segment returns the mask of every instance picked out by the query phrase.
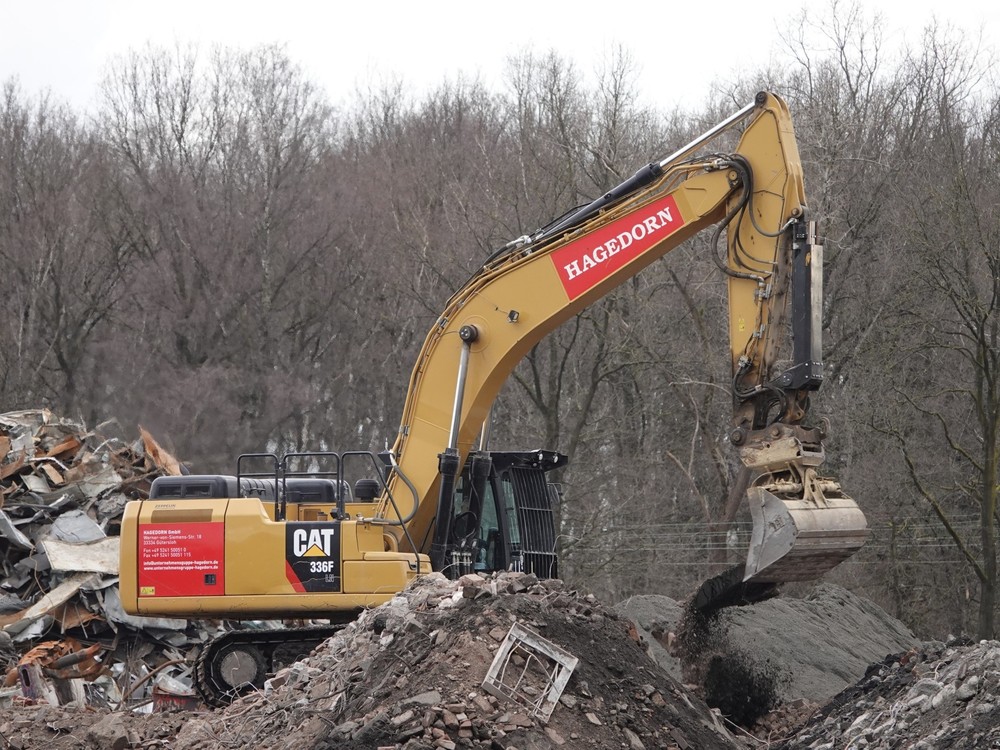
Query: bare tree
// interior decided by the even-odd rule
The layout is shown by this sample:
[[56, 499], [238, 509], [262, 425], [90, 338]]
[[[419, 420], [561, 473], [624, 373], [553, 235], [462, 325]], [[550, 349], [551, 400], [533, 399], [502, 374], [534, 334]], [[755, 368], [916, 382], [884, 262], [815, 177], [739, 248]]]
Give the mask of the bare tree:
[[[1000, 388], [998, 384], [1000, 313], [1000, 259], [998, 255], [1000, 204], [992, 177], [999, 163], [997, 101], [974, 96], [983, 72], [975, 51], [940, 29], [929, 28], [921, 51], [907, 62], [910, 75], [905, 106], [899, 107], [916, 131], [897, 141], [906, 158], [896, 184], [898, 195], [892, 214], [894, 235], [908, 272], [893, 316], [900, 322], [891, 351], [896, 367], [890, 379], [899, 409], [876, 411], [879, 429], [898, 443], [906, 474], [920, 499], [929, 507], [977, 580], [979, 587], [977, 633], [980, 638], [994, 637], [997, 581], [996, 541], [997, 463], [1000, 458]], [[971, 526], [965, 520], [973, 512], [979, 521]]]
[[144, 386], [133, 407], [192, 446], [202, 459], [216, 464], [247, 448], [295, 446], [317, 439], [318, 424], [308, 415], [314, 404], [330, 396], [330, 382], [320, 381], [321, 365], [331, 358], [338, 263], [345, 269], [348, 260], [335, 248], [339, 232], [328, 209], [337, 202], [336, 172], [330, 170], [334, 136], [330, 109], [279, 48], [269, 47], [238, 53], [219, 51], [203, 62], [197, 49], [149, 50], [126, 57], [111, 72], [104, 86], [106, 138], [122, 163], [127, 187], [121, 191], [135, 235], [141, 238], [148, 269], [140, 295], [134, 298], [132, 360]]
[[101, 141], [65, 107], [45, 97], [29, 103], [15, 84], [4, 85], [0, 107], [0, 253], [8, 278], [2, 302], [4, 365], [0, 374], [0, 389], [16, 404], [27, 406], [43, 404], [72, 412], [90, 410], [98, 398], [102, 378], [94, 347], [119, 312], [127, 283], [132, 273], [136, 247], [118, 212], [113, 190], [113, 167]]

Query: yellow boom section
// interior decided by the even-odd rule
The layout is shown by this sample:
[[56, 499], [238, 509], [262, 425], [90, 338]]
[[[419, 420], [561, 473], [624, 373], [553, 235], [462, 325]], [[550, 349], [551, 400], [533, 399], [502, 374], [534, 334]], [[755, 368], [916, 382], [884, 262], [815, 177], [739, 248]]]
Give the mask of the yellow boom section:
[[[772, 94], [759, 95], [757, 103], [697, 146], [708, 145], [724, 131], [746, 123], [736, 151], [728, 156], [691, 157], [694, 146], [661, 163], [662, 174], [657, 180], [554, 239], [529, 242], [487, 265], [451, 298], [438, 323], [427, 335], [411, 377], [400, 428], [393, 450], [400, 468], [417, 490], [417, 508], [400, 507], [415, 546], [426, 549], [435, 514], [439, 484], [438, 457], [448, 445], [463, 344], [458, 331], [473, 325], [478, 335], [470, 348], [456, 444], [462, 463], [470, 451], [500, 389], [518, 362], [548, 333], [696, 233], [725, 219], [741, 196], [745, 179], [732, 163], [734, 156], [750, 171], [752, 217], [729, 225], [729, 263], [741, 276], [730, 280], [731, 342], [734, 367], [749, 352], [754, 361], [743, 382], [759, 380], [767, 368], [764, 348], [754, 345], [754, 331], [767, 330], [771, 301], [759, 293], [779, 269], [787, 239], [782, 231], [790, 219], [801, 216], [805, 204], [802, 174], [791, 122], [785, 103]], [[384, 497], [378, 515], [389, 520], [399, 520]], [[397, 500], [411, 496], [395, 478], [390, 488]], [[407, 547], [400, 530], [395, 531], [402, 549]], [[742, 253], [735, 255], [737, 232]]]

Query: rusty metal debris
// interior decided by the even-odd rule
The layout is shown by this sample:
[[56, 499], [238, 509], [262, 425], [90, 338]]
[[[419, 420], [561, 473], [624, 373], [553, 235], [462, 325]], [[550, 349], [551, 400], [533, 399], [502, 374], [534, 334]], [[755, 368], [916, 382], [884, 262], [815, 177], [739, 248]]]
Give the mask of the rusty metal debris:
[[[181, 464], [142, 427], [137, 439], [127, 440], [113, 422], [94, 430], [41, 409], [0, 414], [0, 675], [5, 675], [0, 704], [14, 699], [61, 704], [110, 705], [121, 701], [126, 691], [131, 702], [162, 706], [176, 705], [191, 696], [190, 669], [185, 666], [196, 649], [221, 628], [221, 623], [199, 623], [176, 619], [132, 617], [123, 613], [117, 591], [120, 516], [128, 499], [146, 497], [153, 478], [183, 473]], [[155, 673], [156, 679], [142, 680]]]
[[530, 715], [547, 722], [555, 708], [579, 660], [575, 656], [515, 621], [501, 644], [482, 684], [484, 690], [499, 698], [506, 699], [528, 710]]

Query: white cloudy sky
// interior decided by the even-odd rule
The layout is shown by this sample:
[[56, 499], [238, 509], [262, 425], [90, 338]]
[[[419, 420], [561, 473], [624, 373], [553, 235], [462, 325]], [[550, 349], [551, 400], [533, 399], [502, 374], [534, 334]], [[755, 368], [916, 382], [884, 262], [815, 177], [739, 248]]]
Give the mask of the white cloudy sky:
[[[488, 2], [443, 0], [370, 2], [273, 0], [0, 0], [0, 83], [16, 76], [27, 93], [46, 90], [82, 109], [93, 103], [104, 68], [113, 56], [149, 43], [162, 46], [193, 42], [207, 48], [212, 45], [241, 46], [278, 42], [336, 102], [348, 96], [356, 88], [398, 75], [415, 92], [460, 73], [498, 83], [508, 58], [524, 50], [543, 52], [554, 49], [586, 73], [594, 71], [617, 44], [629, 50], [641, 72], [638, 81], [643, 99], [662, 108], [697, 103], [713, 81], [727, 81], [739, 67], [763, 65], [780, 58], [781, 36], [801, 10], [808, 9], [817, 17], [829, 13], [827, 0], [790, 3], [723, 0], [596, 1], [507, 0]], [[967, 30], [971, 38], [983, 28], [988, 45], [1000, 40], [1000, 3], [990, 0], [859, 0], [862, 8], [885, 16], [891, 44], [917, 43], [921, 28], [933, 20]]]

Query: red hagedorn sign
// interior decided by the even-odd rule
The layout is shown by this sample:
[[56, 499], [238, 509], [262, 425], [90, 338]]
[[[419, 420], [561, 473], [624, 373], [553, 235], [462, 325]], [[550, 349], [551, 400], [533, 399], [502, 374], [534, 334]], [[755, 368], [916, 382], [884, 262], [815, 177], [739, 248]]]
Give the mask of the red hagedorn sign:
[[682, 227], [684, 223], [673, 196], [668, 195], [627, 216], [622, 217], [604, 227], [553, 252], [550, 256], [569, 299], [575, 299]]

